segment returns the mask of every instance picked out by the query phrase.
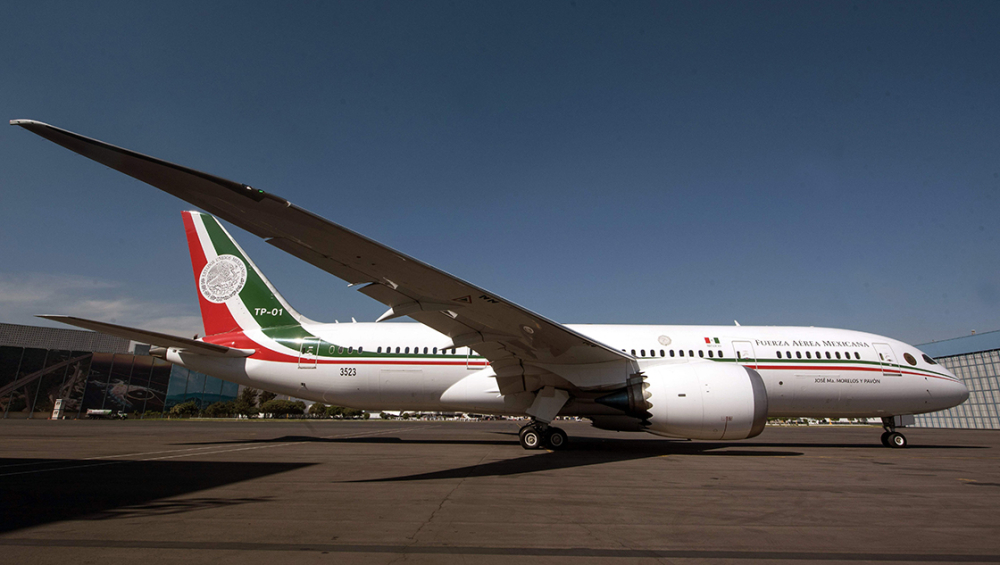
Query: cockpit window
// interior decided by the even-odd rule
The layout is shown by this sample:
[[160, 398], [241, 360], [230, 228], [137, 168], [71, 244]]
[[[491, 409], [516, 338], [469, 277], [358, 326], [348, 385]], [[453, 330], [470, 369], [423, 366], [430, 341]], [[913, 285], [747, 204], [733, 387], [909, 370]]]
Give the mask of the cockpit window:
[[933, 358], [930, 357], [926, 354], [922, 354], [922, 356], [923, 360], [929, 364], [935, 365], [936, 363]]
[[903, 357], [906, 361], [908, 363], [913, 366], [915, 366], [916, 365], [916, 361], [914, 357], [909, 353], [904, 353]]

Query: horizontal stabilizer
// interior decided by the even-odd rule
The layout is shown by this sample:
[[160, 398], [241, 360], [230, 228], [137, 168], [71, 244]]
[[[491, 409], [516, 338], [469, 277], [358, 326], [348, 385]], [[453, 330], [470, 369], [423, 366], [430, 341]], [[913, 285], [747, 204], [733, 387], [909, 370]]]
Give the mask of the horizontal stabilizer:
[[204, 342], [192, 339], [107, 323], [69, 316], [57, 315], [41, 315], [37, 317], [59, 322], [142, 343], [181, 349], [187, 352], [210, 356], [227, 357], [247, 357], [253, 354], [255, 350], [234, 348]]

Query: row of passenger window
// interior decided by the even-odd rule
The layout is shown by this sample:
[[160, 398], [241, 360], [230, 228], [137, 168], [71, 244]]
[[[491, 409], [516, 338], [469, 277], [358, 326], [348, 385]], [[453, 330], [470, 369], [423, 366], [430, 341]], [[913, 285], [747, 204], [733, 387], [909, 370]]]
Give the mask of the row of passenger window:
[[[805, 359], [813, 359], [812, 352], [806, 350], [805, 355]], [[802, 359], [803, 355], [801, 351], [795, 351], [795, 358]], [[815, 359], [823, 359], [821, 352], [816, 351], [815, 354]], [[784, 358], [791, 359], [792, 357], [792, 353], [786, 350]], [[832, 352], [836, 359], [841, 359], [841, 352]], [[851, 359], [851, 352], [844, 352], [844, 359]], [[832, 359], [831, 352], [825, 352], [825, 359]], [[854, 359], [861, 359], [859, 352], [853, 352]], [[777, 355], [777, 359], [782, 359], [782, 352], [778, 350]]]
[[[359, 346], [356, 350], [353, 346], [345, 348], [341, 346], [336, 348], [336, 353], [340, 354], [347, 353], [352, 354], [356, 352], [360, 354], [364, 352], [364, 348]], [[408, 354], [412, 352], [410, 347], [395, 347], [394, 353], [399, 354]], [[439, 351], [437, 347], [432, 348], [422, 347], [422, 354], [432, 354], [437, 355]], [[456, 348], [440, 349], [441, 355], [457, 355]], [[385, 354], [393, 354], [393, 347], [384, 347]], [[413, 354], [420, 354], [421, 347], [412, 347]], [[383, 353], [383, 348], [378, 346], [377, 353]], [[330, 354], [334, 353], [334, 346], [330, 346]]]
[[[661, 349], [658, 356], [656, 350], [649, 350], [649, 354], [648, 357], [668, 357], [666, 356], [673, 357], [677, 356], [681, 357], [685, 357], [685, 350], [677, 350], [677, 355], [675, 355], [675, 350], [669, 350], [669, 354], [666, 350]], [[722, 351], [708, 350], [708, 358], [722, 358], [723, 356]], [[631, 355], [641, 357], [647, 357], [646, 350], [644, 349], [639, 350], [638, 356], [636, 349], [631, 349]], [[706, 356], [703, 350], [697, 350], [697, 356], [703, 358]], [[692, 357], [696, 356], [694, 350], [687, 350], [687, 356]], [[626, 350], [622, 348], [621, 352], [626, 352]]]
[[[395, 351], [393, 351], [393, 347], [385, 347], [385, 353], [390, 354], [408, 354], [412, 351], [410, 347], [400, 348], [402, 347], [395, 347]], [[439, 351], [437, 347], [430, 348], [426, 347], [422, 347], [422, 354], [432, 354], [437, 355]], [[456, 355], [456, 348], [452, 348], [448, 349], [441, 349], [440, 352], [443, 355]], [[414, 347], [412, 350], [413, 354], [421, 354], [421, 347]], [[377, 353], [383, 353], [383, 347], [378, 347]]]
[[[677, 350], [675, 356], [675, 350], [658, 350], [659, 356], [656, 350], [649, 350], [649, 357], [673, 357], [677, 356], [681, 357], [685, 357], [685, 350]], [[851, 359], [851, 352], [844, 352], [842, 357], [840, 352], [825, 352], [825, 359]], [[712, 358], [723, 358], [723, 351], [712, 350], [707, 350], [707, 357]], [[647, 350], [643, 349], [639, 350], [631, 349], [631, 355], [641, 357], [647, 357]], [[793, 359], [792, 352], [788, 351], [784, 352], [784, 358], [781, 351], [777, 351], [777, 359]], [[803, 352], [797, 350], [794, 354], [797, 359], [803, 359]], [[807, 351], [804, 354], [806, 359], [813, 359], [813, 352]], [[697, 356], [701, 358], [706, 357], [704, 350], [697, 350]], [[693, 350], [687, 350], [687, 357], [695, 357], [695, 351]], [[815, 352], [815, 359], [823, 359], [821, 352]], [[854, 359], [861, 359], [859, 352], [854, 352]], [[623, 348], [622, 352], [627, 352]]]

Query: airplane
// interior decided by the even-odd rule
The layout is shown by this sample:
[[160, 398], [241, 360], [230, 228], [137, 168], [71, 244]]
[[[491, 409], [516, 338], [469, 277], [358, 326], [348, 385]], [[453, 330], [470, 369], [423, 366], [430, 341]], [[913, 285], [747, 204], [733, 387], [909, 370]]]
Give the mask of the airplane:
[[[558, 416], [583, 416], [599, 429], [653, 433], [664, 437], [709, 440], [736, 440], [759, 436], [770, 418], [882, 418], [882, 445], [902, 449], [908, 441], [897, 429], [913, 422], [913, 415], [955, 407], [969, 398], [968, 390], [956, 376], [915, 347], [887, 337], [843, 329], [789, 327], [562, 324], [310, 212], [264, 190], [177, 165], [33, 120], [10, 120], [15, 125], [173, 195], [207, 212], [182, 212], [206, 336], [191, 339], [68, 316], [42, 317], [156, 346], [151, 352], [169, 361], [221, 379], [290, 396], [371, 411], [390, 410], [467, 412], [530, 418], [518, 433], [523, 449], [563, 449], [569, 441], [565, 432], [552, 424]], [[216, 218], [220, 218], [337, 277], [389, 308], [373, 323], [318, 323], [299, 314], [277, 291]], [[381, 323], [402, 317], [410, 317], [418, 323]]]

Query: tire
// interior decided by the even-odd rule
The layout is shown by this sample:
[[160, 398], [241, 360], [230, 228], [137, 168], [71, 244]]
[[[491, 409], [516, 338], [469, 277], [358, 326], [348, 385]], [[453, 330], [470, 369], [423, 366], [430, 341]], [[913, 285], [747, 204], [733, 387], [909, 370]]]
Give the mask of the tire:
[[568, 437], [564, 431], [558, 428], [549, 428], [546, 434], [546, 443], [552, 450], [557, 450], [565, 448], [568, 443]]
[[890, 447], [889, 440], [889, 436], [891, 432], [884, 432], [881, 436], [881, 444], [885, 447]]
[[539, 449], [543, 443], [543, 438], [541, 433], [533, 427], [529, 426], [522, 429], [519, 434], [520, 445], [525, 449], [531, 450], [534, 449]]
[[893, 432], [887, 437], [890, 447], [895, 448], [905, 448], [907, 445], [907, 441], [904, 435], [897, 432]]

